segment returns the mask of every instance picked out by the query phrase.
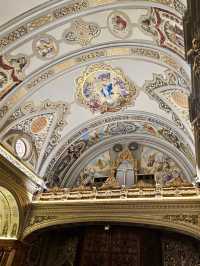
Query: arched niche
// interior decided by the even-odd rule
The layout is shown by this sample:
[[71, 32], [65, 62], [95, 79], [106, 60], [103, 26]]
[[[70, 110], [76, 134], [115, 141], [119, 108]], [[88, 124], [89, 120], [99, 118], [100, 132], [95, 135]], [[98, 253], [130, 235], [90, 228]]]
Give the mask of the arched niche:
[[19, 226], [19, 209], [16, 200], [9, 190], [1, 186], [0, 187], [0, 239], [13, 239], [17, 238]]

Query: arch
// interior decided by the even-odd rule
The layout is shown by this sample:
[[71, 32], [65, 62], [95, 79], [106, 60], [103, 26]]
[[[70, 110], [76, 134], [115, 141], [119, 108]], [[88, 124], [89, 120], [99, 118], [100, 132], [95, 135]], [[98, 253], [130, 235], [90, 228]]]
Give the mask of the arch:
[[84, 48], [78, 51], [64, 55], [64, 56], [49, 63], [30, 74], [19, 84], [13, 87], [11, 91], [2, 98], [0, 102], [0, 111], [2, 111], [0, 115], [1, 119], [1, 127], [3, 127], [6, 121], [13, 112], [26, 100], [45, 85], [58, 78], [77, 69], [80, 69], [94, 63], [109, 60], [117, 60], [123, 58], [128, 58], [129, 60], [144, 61], [159, 65], [168, 68], [183, 77], [188, 85], [190, 85], [189, 72], [189, 68], [184, 60], [172, 52], [165, 49], [148, 44], [141, 43], [122, 42], [118, 43], [110, 43], [102, 45], [93, 46], [92, 48]]
[[[51, 1], [51, 3], [45, 3], [17, 17], [5, 24], [0, 27], [2, 33], [0, 40], [0, 48], [7, 52], [13, 48], [17, 44], [22, 43], [26, 39], [33, 35], [39, 31], [50, 29], [54, 25], [58, 25], [70, 19], [73, 19], [79, 16], [87, 15], [89, 13], [95, 13], [102, 10], [108, 10], [112, 8], [119, 8], [125, 6], [129, 8], [132, 6], [144, 8], [145, 7], [152, 7], [162, 8], [177, 15], [181, 17], [184, 16], [185, 6], [180, 0], [176, 0], [172, 3], [171, 1], [165, 1], [154, 0], [150, 4], [148, 0], [138, 1], [126, 1], [126, 3], [120, 4], [117, 0], [107, 1], [92, 1], [88, 0], [76, 1], [69, 1], [65, 0], [63, 1]], [[20, 35], [14, 38], [9, 38], [13, 33], [17, 33], [21, 31]], [[11, 26], [15, 24], [15, 27]]]
[[0, 239], [16, 239], [18, 235], [19, 228], [20, 216], [18, 205], [16, 200], [12, 193], [4, 187], [0, 186]]
[[131, 199], [122, 200], [113, 199], [111, 200], [94, 200], [76, 201], [76, 200], [65, 203], [63, 202], [57, 203], [54, 201], [46, 203], [46, 211], [43, 205], [35, 201], [30, 217], [23, 234], [22, 238], [24, 238], [33, 232], [51, 226], [69, 224], [96, 222], [113, 222], [139, 224], [157, 226], [168, 229], [187, 234], [200, 239], [199, 224], [199, 205], [198, 201], [194, 201], [193, 204], [188, 200], [183, 199], [178, 202], [175, 200], [167, 200], [163, 199], [159, 200]]
[[[50, 178], [59, 174], [55, 170], [59, 168], [58, 166], [65, 157], [68, 156], [68, 149], [72, 155], [73, 154], [73, 150], [80, 149], [78, 152], [79, 156], [76, 160], [68, 161], [67, 166], [65, 169], [65, 176], [62, 181], [62, 185], [66, 185], [66, 178], [68, 175], [70, 184], [76, 179], [81, 170], [92, 158], [101, 153], [118, 141], [125, 142], [135, 141], [141, 144], [147, 144], [167, 154], [181, 166], [188, 180], [192, 180], [195, 172], [193, 156], [193, 146], [189, 141], [187, 142], [182, 131], [177, 129], [172, 122], [157, 115], [153, 115], [147, 112], [131, 111], [133, 112], [126, 112], [123, 114], [111, 115], [107, 115], [99, 117], [82, 124], [62, 139], [57, 147], [42, 165], [40, 175], [44, 175]], [[90, 145], [84, 144], [88, 142], [84, 138], [85, 129], [87, 129], [88, 137], [92, 139], [94, 134], [100, 135], [98, 141], [92, 141]], [[164, 128], [166, 132], [170, 131], [176, 137], [171, 139], [162, 136], [158, 134], [160, 128]], [[155, 130], [153, 134], [147, 130], [143, 131], [139, 130], [140, 125], [148, 125]], [[186, 149], [181, 150], [180, 148], [183, 144], [176, 144], [174, 140], [178, 136], [179, 141], [185, 145]], [[113, 132], [119, 125], [122, 127], [123, 131]], [[126, 126], [128, 130], [126, 133]]]

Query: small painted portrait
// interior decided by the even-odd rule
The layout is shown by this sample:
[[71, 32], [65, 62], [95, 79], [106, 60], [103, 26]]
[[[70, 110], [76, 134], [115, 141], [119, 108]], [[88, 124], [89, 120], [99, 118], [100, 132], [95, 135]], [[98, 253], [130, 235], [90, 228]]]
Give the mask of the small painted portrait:
[[114, 36], [119, 38], [122, 39], [129, 37], [131, 33], [131, 23], [129, 18], [125, 13], [120, 11], [115, 11], [117, 12], [112, 12], [108, 17], [108, 22], [107, 20], [108, 26], [108, 27], [110, 31]]
[[57, 55], [58, 51], [58, 46], [56, 41], [52, 36], [48, 35], [41, 35], [43, 36], [39, 36], [33, 43], [33, 50], [36, 55], [41, 59], [47, 59], [45, 60], [51, 59]]

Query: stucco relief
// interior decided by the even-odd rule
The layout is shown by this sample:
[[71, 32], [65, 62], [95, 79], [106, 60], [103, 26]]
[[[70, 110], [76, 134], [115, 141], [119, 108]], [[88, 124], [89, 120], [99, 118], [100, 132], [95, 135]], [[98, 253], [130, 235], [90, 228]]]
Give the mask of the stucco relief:
[[97, 23], [88, 23], [81, 19], [78, 19], [73, 22], [72, 23], [71, 27], [65, 31], [63, 35], [65, 42], [67, 42], [69, 44], [78, 43], [82, 46], [86, 46], [91, 43], [92, 39], [95, 39], [100, 34], [101, 30]]
[[52, 36], [45, 34], [38, 36], [33, 42], [33, 50], [37, 57], [41, 58], [39, 59], [49, 60], [55, 57], [58, 53], [58, 45], [56, 39]]
[[17, 203], [13, 195], [8, 190], [3, 187], [0, 187], [0, 238], [12, 238], [16, 239], [18, 234], [19, 224], [19, 211]]
[[7, 126], [1, 133], [1, 139], [8, 149], [32, 168], [36, 170], [36, 168], [40, 162], [40, 157], [44, 152], [46, 145], [49, 147], [45, 150], [45, 154], [49, 153], [57, 143], [60, 137], [59, 133], [66, 123], [65, 118], [66, 115], [69, 111], [69, 104], [62, 102], [55, 102], [45, 101], [39, 105], [36, 105], [32, 102], [28, 102], [24, 103], [21, 107], [14, 112], [7, 122]]
[[167, 70], [164, 74], [159, 74], [153, 73], [153, 80], [146, 80], [143, 88], [149, 97], [158, 102], [160, 109], [161, 109], [168, 113], [171, 113], [173, 119], [177, 126], [183, 130], [189, 135], [185, 126], [183, 122], [184, 120], [189, 121], [188, 98], [190, 91], [190, 89], [185, 79], [180, 75], [172, 71]]
[[[54, 66], [44, 70], [35, 75], [16, 91], [12, 95], [9, 99], [9, 94], [8, 97], [9, 101], [2, 106], [0, 110], [0, 117], [3, 118], [7, 114], [8, 110], [17, 104], [22, 97], [24, 97], [39, 86], [41, 86], [48, 81], [60, 73], [64, 71], [68, 71], [72, 68], [77, 66], [80, 64], [97, 60], [97, 59], [114, 57], [116, 58], [119, 56], [130, 56], [130, 58], [139, 58], [142, 60], [150, 60], [155, 63], [158, 63], [163, 65], [167, 65], [174, 70], [181, 76], [182, 76], [189, 87], [189, 79], [183, 68], [173, 59], [165, 53], [151, 48], [134, 46], [135, 47], [116, 47], [100, 49], [90, 52], [85, 52], [80, 55], [77, 55], [69, 59], [65, 59]], [[9, 92], [13, 91], [11, 88]], [[6, 95], [4, 94], [2, 98]]]

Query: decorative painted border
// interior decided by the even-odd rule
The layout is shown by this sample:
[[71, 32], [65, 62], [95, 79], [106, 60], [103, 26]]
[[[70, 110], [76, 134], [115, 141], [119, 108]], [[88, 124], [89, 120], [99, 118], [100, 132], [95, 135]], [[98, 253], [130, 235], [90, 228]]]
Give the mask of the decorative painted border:
[[[182, 132], [178, 132], [174, 125], [169, 121], [161, 117], [144, 112], [126, 112], [122, 114], [113, 115], [96, 118], [80, 126], [72, 132], [68, 136], [61, 140], [59, 144], [49, 157], [43, 163], [43, 167], [40, 172], [41, 177], [44, 175], [49, 177], [50, 179], [57, 175], [55, 171], [58, 167], [59, 162], [63, 161], [65, 156], [67, 156], [67, 150], [69, 150], [71, 155], [75, 152], [75, 158], [78, 157], [72, 161], [68, 161], [68, 167], [66, 164], [65, 168], [72, 178], [73, 169], [78, 168], [83, 161], [83, 156], [89, 155], [94, 148], [96, 153], [96, 145], [100, 145], [98, 149], [99, 150], [103, 144], [103, 143], [108, 141], [108, 137], [111, 138], [115, 138], [116, 136], [112, 134], [103, 138], [103, 136], [99, 138], [97, 142], [95, 142], [88, 146], [85, 142], [83, 138], [86, 128], [89, 133], [95, 132], [99, 128], [103, 128], [103, 126], [114, 124], [126, 122], [127, 123], [138, 123], [142, 121], [144, 123], [148, 123], [153, 126], [154, 124], [169, 131], [169, 138], [171, 135], [171, 139], [167, 138], [153, 134], [147, 132], [142, 134], [143, 138], [152, 138], [157, 141], [158, 144], [164, 143], [168, 145], [172, 148], [171, 144], [174, 146], [174, 150], [177, 149], [180, 157], [180, 153], [183, 158], [187, 158], [188, 165], [194, 170], [190, 172], [195, 172], [194, 163], [194, 148], [192, 144], [187, 142], [184, 138]], [[120, 139], [131, 136], [132, 138], [138, 134], [134, 126], [134, 131], [124, 131], [124, 133], [118, 133], [117, 135]], [[180, 143], [174, 143], [174, 138], [179, 139]], [[79, 161], [78, 166], [76, 161]], [[81, 157], [81, 163], [79, 160]], [[74, 174], [77, 175], [77, 172]], [[141, 131], [139, 134], [141, 135]]]
[[[72, 15], [81, 13], [81, 12], [85, 11], [85, 12], [93, 8], [100, 8], [102, 7], [107, 8], [114, 4], [118, 4], [118, 0], [82, 0], [78, 1], [72, 1], [68, 3], [63, 3], [59, 5], [58, 1], [55, 6], [54, 2], [49, 4], [48, 6], [45, 4], [40, 6], [40, 15], [34, 16], [34, 13], [38, 13], [38, 9], [37, 7], [30, 12], [30, 11], [5, 24], [0, 28], [1, 33], [6, 29], [12, 24], [14, 25], [19, 24], [14, 29], [12, 28], [5, 33], [4, 32], [0, 38], [0, 50], [4, 50], [7, 47], [14, 43], [23, 38], [27, 35], [43, 27], [48, 25], [57, 20], [59, 20], [64, 17], [67, 17]], [[184, 15], [185, 7], [183, 3], [179, 0], [147, 0], [142, 2], [147, 4], [150, 2], [155, 5], [158, 4], [163, 7], [165, 6], [178, 13], [182, 16]], [[20, 23], [20, 17], [22, 20], [27, 13], [27, 17], [33, 16], [33, 18], [28, 19], [25, 23]], [[142, 3], [139, 4], [142, 5]]]
[[185, 70], [176, 58], [172, 58], [172, 53], [167, 52], [160, 48], [153, 48], [149, 46], [142, 46], [127, 44], [121, 45], [117, 45], [109, 47], [95, 48], [89, 51], [85, 50], [81, 53], [76, 53], [70, 56], [67, 56], [47, 66], [40, 71], [34, 74], [29, 77], [16, 88], [13, 89], [0, 103], [0, 113], [1, 125], [3, 126], [5, 121], [8, 116], [12, 114], [15, 109], [31, 94], [35, 92], [44, 85], [54, 79], [58, 76], [77, 68], [86, 64], [95, 62], [97, 60], [106, 60], [113, 59], [121, 57], [126, 57], [135, 59], [140, 60], [145, 60], [150, 61], [156, 64], [160, 64], [168, 67], [184, 78], [186, 83], [190, 86], [190, 82]]
[[52, 35], [46, 34], [41, 34], [37, 36], [38, 37], [34, 39], [32, 43], [32, 48], [35, 55], [37, 57], [42, 60], [47, 61], [45, 60], [49, 60], [49, 58], [43, 57], [38, 53], [36, 46], [37, 43], [40, 39], [46, 37], [44, 38], [48, 38], [50, 39], [54, 42], [55, 48], [55, 53], [51, 58], [51, 59], [56, 57], [58, 55], [59, 51], [59, 47], [57, 41]]
[[37, 202], [32, 203], [32, 207], [30, 215], [25, 226], [23, 237], [24, 238], [34, 231], [54, 225], [67, 224], [73, 224], [91, 222], [116, 222], [138, 224], [143, 224], [176, 230], [176, 231], [200, 238], [199, 226], [200, 224], [200, 211], [199, 206], [200, 200], [198, 196], [190, 198], [187, 197], [183, 198], [176, 197], [172, 198], [144, 199], [104, 199], [74, 200], [65, 202], [61, 201], [55, 202], [56, 201], [51, 201], [45, 204]]

